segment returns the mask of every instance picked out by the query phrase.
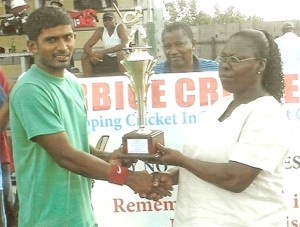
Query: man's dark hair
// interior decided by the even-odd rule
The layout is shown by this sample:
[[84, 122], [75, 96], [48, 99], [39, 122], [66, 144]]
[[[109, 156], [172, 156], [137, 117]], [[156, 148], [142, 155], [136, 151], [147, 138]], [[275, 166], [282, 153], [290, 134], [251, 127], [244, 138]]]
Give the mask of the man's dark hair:
[[73, 25], [72, 21], [67, 12], [63, 9], [57, 7], [53, 7], [49, 6], [50, 7], [42, 7], [37, 9], [30, 14], [27, 20], [25, 27], [25, 32], [30, 40], [37, 40], [37, 39], [40, 34], [42, 30], [55, 27], [61, 25]]
[[181, 29], [185, 31], [186, 36], [190, 38], [192, 40], [194, 37], [194, 35], [190, 27], [190, 26], [185, 23], [181, 22], [172, 22], [174, 23], [170, 23], [166, 25], [162, 33], [161, 39], [162, 37], [162, 40], [165, 34], [166, 33]]

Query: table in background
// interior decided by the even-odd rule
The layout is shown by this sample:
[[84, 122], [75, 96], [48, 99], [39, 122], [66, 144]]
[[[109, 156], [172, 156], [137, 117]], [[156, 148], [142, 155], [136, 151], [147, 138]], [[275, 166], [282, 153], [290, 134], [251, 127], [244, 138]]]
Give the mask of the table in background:
[[20, 58], [21, 72], [22, 73], [26, 71], [30, 68], [30, 57], [33, 56], [32, 53], [28, 52], [16, 52], [14, 53], [0, 53], [0, 58], [12, 58], [13, 63], [14, 65], [14, 58], [16, 57]]

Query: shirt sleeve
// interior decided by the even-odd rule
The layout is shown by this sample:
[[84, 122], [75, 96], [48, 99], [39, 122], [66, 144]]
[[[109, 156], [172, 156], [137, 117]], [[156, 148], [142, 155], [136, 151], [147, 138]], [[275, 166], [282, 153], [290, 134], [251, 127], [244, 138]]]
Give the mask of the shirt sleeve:
[[3, 103], [7, 93], [8, 93], [9, 85], [8, 81], [2, 69], [0, 69], [0, 105], [1, 107]]
[[25, 84], [17, 89], [15, 93], [11, 102], [12, 111], [16, 114], [17, 118], [22, 126], [26, 132], [28, 140], [36, 136], [50, 134], [60, 132], [65, 130], [62, 125], [60, 119], [56, 110], [54, 105], [56, 105], [51, 97], [51, 95], [44, 91], [40, 88], [33, 84]]
[[5, 93], [5, 95], [8, 91], [9, 87], [9, 83], [2, 69], [0, 69], [0, 83]]
[[242, 128], [238, 141], [234, 147], [229, 158], [231, 160], [271, 172], [275, 171], [278, 167], [282, 165], [285, 157], [289, 149], [289, 138], [290, 132], [287, 119], [284, 116], [279, 105], [269, 104], [267, 102], [263, 102], [251, 110]]

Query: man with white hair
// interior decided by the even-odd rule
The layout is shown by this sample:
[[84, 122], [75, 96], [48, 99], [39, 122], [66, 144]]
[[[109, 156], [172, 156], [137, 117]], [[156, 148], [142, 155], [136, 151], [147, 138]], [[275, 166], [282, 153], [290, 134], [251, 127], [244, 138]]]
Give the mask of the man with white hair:
[[277, 44], [281, 54], [282, 68], [284, 73], [298, 73], [300, 70], [300, 38], [299, 36], [295, 34], [295, 28], [293, 23], [291, 22], [284, 22], [282, 25], [282, 31], [283, 35], [275, 39], [275, 41]]

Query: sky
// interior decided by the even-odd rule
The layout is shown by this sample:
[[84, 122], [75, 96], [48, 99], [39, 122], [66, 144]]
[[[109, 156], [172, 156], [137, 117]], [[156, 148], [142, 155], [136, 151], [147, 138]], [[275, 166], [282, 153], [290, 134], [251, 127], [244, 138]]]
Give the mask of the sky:
[[235, 10], [239, 12], [243, 15], [250, 16], [257, 16], [262, 18], [266, 21], [272, 21], [295, 20], [300, 20], [300, 0], [197, 0], [198, 8], [206, 13], [213, 15], [214, 11], [214, 5], [218, 4], [222, 12], [230, 6], [234, 6]]

